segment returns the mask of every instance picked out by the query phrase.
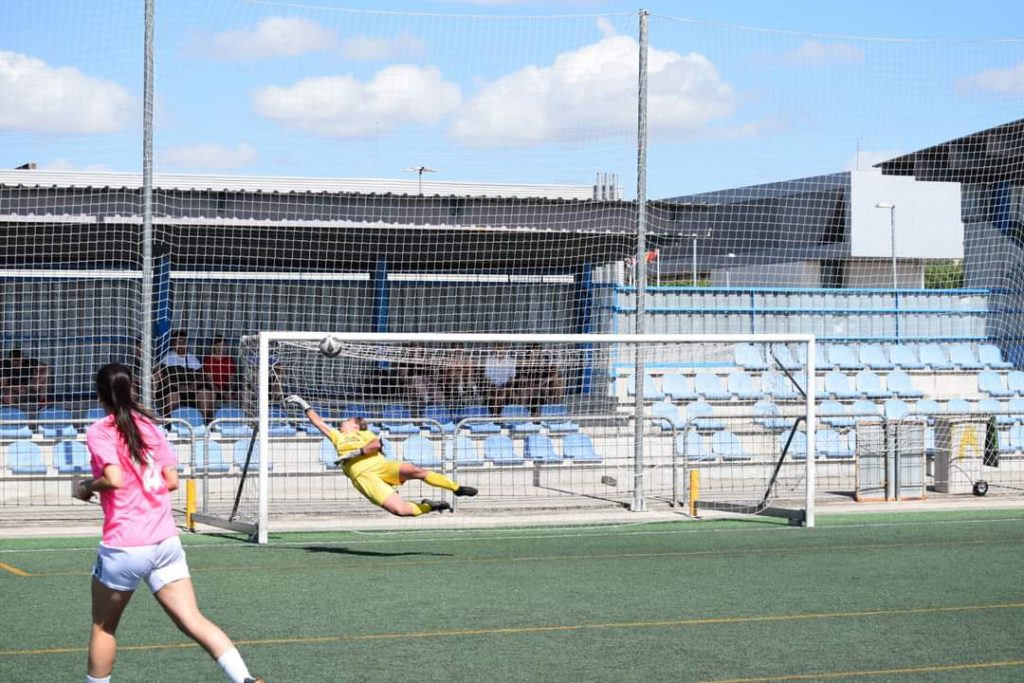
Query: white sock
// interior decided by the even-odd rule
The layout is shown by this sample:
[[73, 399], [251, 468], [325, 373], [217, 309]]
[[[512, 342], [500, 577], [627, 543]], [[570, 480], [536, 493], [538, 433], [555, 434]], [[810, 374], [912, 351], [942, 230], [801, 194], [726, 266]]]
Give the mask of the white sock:
[[231, 683], [244, 683], [245, 679], [250, 678], [251, 676], [247, 667], [240, 654], [236, 648], [232, 648], [220, 656], [217, 661], [218, 665], [220, 666]]
[[88, 675], [86, 679], [87, 683], [110, 683], [111, 679], [111, 676], [101, 677], [95, 677]]

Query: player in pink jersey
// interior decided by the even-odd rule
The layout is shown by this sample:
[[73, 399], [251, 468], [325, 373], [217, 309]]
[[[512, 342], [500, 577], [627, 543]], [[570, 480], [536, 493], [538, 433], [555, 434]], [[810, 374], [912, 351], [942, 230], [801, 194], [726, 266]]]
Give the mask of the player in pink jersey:
[[108, 416], [91, 425], [86, 433], [93, 478], [76, 483], [75, 497], [87, 501], [98, 491], [104, 515], [103, 535], [93, 573], [92, 590], [92, 625], [89, 647], [87, 683], [109, 683], [116, 655], [116, 630], [123, 611], [140, 581], [145, 579], [156, 598], [181, 631], [198, 643], [216, 660], [231, 683], [260, 683], [261, 679], [254, 679], [231, 640], [199, 611], [184, 553], [170, 509], [170, 492], [178, 489], [177, 457], [151, 414], [134, 399], [130, 369], [118, 362], [101, 367], [96, 376], [97, 395]]

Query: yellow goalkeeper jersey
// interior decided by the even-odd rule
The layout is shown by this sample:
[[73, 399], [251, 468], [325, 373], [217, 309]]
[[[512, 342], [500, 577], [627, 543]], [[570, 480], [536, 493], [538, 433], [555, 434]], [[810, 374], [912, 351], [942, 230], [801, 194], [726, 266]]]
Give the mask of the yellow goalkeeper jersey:
[[[344, 457], [351, 452], [363, 447], [378, 438], [372, 431], [366, 430], [344, 433], [336, 429], [331, 429], [329, 438], [340, 457]], [[347, 476], [354, 477], [367, 468], [374, 465], [378, 459], [383, 460], [383, 456], [379, 452], [354, 458], [342, 463], [342, 468]]]

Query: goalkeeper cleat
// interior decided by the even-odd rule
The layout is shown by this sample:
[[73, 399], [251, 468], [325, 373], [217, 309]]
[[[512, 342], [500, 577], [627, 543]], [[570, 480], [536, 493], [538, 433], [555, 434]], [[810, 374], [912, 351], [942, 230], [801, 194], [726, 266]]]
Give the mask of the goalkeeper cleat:
[[457, 490], [453, 491], [455, 496], [464, 497], [471, 497], [477, 495], [478, 491], [475, 487], [460, 485]]
[[436, 512], [442, 512], [446, 510], [451, 511], [451, 505], [446, 501], [441, 500], [437, 501], [429, 499], [421, 499], [421, 505], [426, 505], [431, 508], [431, 511]]

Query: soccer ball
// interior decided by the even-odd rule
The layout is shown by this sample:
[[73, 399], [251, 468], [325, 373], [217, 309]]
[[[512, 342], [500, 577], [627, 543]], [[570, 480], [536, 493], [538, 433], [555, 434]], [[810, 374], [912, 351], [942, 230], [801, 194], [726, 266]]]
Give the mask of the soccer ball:
[[319, 351], [325, 356], [333, 358], [339, 356], [342, 350], [342, 344], [341, 340], [334, 336], [329, 335], [322, 339], [319, 344]]

